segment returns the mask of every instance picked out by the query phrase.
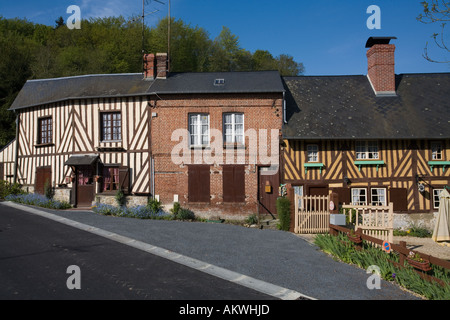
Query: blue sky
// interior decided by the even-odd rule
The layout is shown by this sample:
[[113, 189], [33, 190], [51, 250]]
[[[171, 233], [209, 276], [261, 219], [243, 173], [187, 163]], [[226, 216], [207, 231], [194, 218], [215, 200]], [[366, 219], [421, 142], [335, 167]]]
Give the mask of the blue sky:
[[[242, 0], [171, 0], [171, 10], [172, 16], [194, 26], [202, 27], [210, 33], [211, 38], [215, 38], [225, 25], [238, 36], [242, 47], [252, 52], [258, 49], [268, 50], [275, 56], [285, 53], [293, 56], [296, 61], [304, 63], [306, 70], [305, 75], [330, 75], [367, 74], [367, 67], [365, 42], [371, 36], [395, 36], [399, 39], [392, 41], [396, 46], [396, 73], [413, 73], [450, 72], [450, 64], [439, 64], [426, 61], [422, 56], [427, 41], [432, 42], [431, 35], [441, 30], [438, 24], [425, 25], [415, 19], [422, 11], [421, 0], [287, 0], [283, 1], [265, 0], [252, 1]], [[14, 1], [0, 0], [0, 15], [7, 18], [25, 18], [33, 22], [54, 25], [54, 21], [61, 15], [66, 19], [71, 15], [65, 12], [69, 5], [79, 5], [83, 19], [93, 17], [141, 15], [142, 9], [142, 0], [18, 0]], [[147, 24], [151, 26], [167, 15], [168, 0], [161, 0], [165, 5], [152, 0], [146, 7], [146, 12], [160, 10], [146, 18]], [[381, 30], [369, 30], [365, 24], [370, 15], [365, 12], [370, 5], [378, 5], [381, 10]], [[429, 52], [435, 58], [441, 60], [450, 60], [443, 51], [431, 46]]]

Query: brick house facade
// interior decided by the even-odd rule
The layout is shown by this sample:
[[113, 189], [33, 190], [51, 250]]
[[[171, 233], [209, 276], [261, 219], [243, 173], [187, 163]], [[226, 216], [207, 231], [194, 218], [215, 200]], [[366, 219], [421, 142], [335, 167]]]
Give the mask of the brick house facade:
[[[143, 74], [92, 75], [27, 81], [10, 109], [16, 113], [18, 121], [18, 138], [0, 153], [14, 156], [5, 160], [3, 175], [22, 184], [28, 191], [39, 191], [41, 185], [48, 180], [54, 188], [59, 199], [70, 201], [75, 207], [88, 207], [97, 202], [114, 203], [114, 196], [119, 188], [125, 191], [130, 204], [146, 204], [148, 197], [155, 197], [169, 207], [175, 202], [192, 209], [199, 215], [244, 217], [257, 212], [276, 214], [274, 202], [278, 194], [279, 172], [276, 166], [279, 162], [279, 144], [284, 112], [284, 87], [278, 71], [252, 72], [183, 73], [167, 73], [167, 54], [144, 55], [145, 68]], [[261, 185], [272, 184], [272, 192], [261, 194]]]

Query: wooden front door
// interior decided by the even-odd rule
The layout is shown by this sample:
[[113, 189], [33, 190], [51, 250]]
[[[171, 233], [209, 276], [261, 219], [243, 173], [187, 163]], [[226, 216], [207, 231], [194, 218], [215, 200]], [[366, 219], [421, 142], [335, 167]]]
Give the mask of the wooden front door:
[[52, 177], [51, 167], [37, 167], [36, 170], [35, 189], [35, 193], [37, 193], [43, 195], [45, 194], [45, 186], [46, 182], [51, 188], [51, 175]]
[[94, 172], [93, 168], [90, 166], [81, 166], [76, 168], [76, 207], [91, 207], [93, 202], [95, 193]]
[[258, 176], [259, 209], [260, 214], [268, 214], [275, 215], [277, 214], [276, 207], [276, 201], [278, 196], [279, 182], [279, 174], [278, 170], [275, 171], [268, 167], [259, 167]]

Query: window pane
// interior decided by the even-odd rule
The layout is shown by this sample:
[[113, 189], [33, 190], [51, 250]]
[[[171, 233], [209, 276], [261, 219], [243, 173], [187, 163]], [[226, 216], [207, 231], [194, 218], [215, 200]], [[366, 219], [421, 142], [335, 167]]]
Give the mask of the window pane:
[[233, 123], [232, 122], [232, 114], [225, 114], [224, 117], [224, 123], [229, 124]]
[[238, 124], [243, 124], [243, 114], [235, 114], [235, 123]]

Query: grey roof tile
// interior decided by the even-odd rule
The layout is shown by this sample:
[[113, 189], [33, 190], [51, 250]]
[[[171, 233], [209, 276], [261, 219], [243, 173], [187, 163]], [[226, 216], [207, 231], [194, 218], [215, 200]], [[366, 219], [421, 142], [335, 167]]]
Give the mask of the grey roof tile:
[[380, 139], [395, 138], [400, 139], [431, 138], [435, 139], [450, 138], [450, 72], [441, 74], [405, 74], [396, 76], [397, 92], [396, 97], [377, 97], [374, 92], [366, 76], [361, 75], [351, 76], [319, 76], [287, 77], [283, 78], [286, 88], [287, 112], [287, 122], [282, 129], [284, 138], [303, 139]]
[[[142, 74], [125, 74], [91, 75], [27, 81], [10, 108], [10, 110], [15, 110], [72, 99], [125, 97], [130, 96], [142, 96], [154, 94], [178, 94], [227, 93], [244, 93], [283, 92], [284, 88], [278, 71], [263, 71], [259, 72], [222, 72], [200, 73], [173, 73], [166, 79], [144, 80]], [[225, 80], [223, 85], [214, 85], [214, 81], [219, 78]]]

